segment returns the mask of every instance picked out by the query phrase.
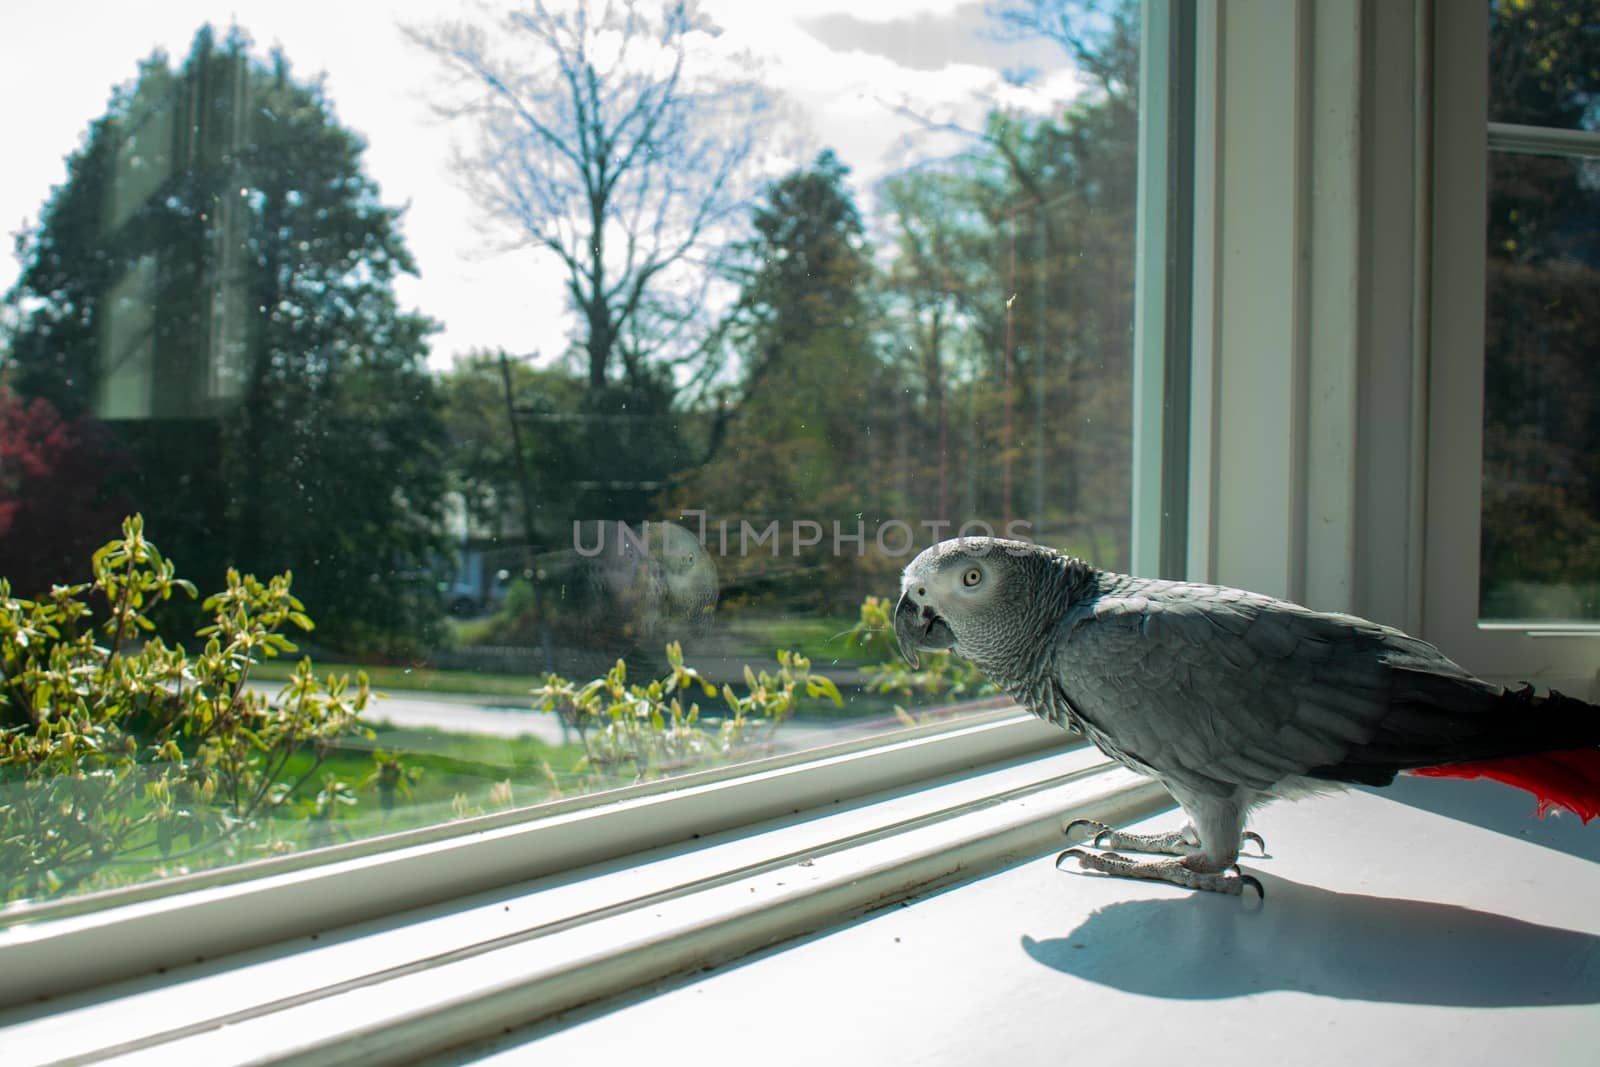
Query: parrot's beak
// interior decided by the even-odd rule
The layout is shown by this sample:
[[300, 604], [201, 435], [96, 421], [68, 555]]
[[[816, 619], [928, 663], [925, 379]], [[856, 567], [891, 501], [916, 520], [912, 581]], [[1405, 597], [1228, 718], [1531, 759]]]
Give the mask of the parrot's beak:
[[894, 626], [898, 645], [902, 654], [913, 669], [919, 668], [918, 650], [940, 650], [954, 646], [955, 637], [947, 624], [930, 608], [919, 605], [906, 593], [900, 599], [895, 611]]

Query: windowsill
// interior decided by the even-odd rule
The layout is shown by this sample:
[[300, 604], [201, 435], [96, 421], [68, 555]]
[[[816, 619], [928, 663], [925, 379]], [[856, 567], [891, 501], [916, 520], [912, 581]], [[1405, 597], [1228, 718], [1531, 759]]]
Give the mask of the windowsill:
[[1012, 753], [975, 771], [911, 783], [844, 804], [825, 802], [758, 823], [380, 919], [70, 995], [0, 1014], [8, 1064], [121, 1053], [155, 1062], [213, 1062], [311, 1055], [319, 1062], [406, 1060], [557, 1014], [664, 977], [738, 956], [790, 937], [824, 928], [921, 889], [965, 879], [1044, 852], [1059, 841], [1062, 817], [1079, 813], [1112, 820], [1135, 818], [1170, 803], [1165, 793], [1081, 745], [1025, 756]]
[[[1392, 788], [1269, 806], [1252, 820], [1272, 850], [1271, 858], [1242, 860], [1267, 888], [1263, 903], [1054, 869], [1045, 855], [776, 951], [659, 986], [632, 998], [568, 1015], [431, 1064], [630, 1063], [645, 1046], [659, 1062], [798, 1064], [1045, 1065], [1079, 1062], [1118, 1067], [1196, 1055], [1308, 1066], [1399, 1062], [1591, 1064], [1600, 1033], [1600, 827], [1568, 819], [1536, 820], [1526, 794], [1482, 783], [1403, 779]], [[1170, 811], [1148, 820], [1147, 828], [1171, 828], [1179, 816]]]

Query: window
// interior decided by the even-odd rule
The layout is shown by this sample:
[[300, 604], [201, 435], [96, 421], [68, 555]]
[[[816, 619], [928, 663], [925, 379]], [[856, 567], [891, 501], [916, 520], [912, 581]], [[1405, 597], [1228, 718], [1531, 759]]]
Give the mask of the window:
[[1493, 621], [1600, 624], [1600, 463], [1600, 371], [1592, 340], [1600, 331], [1600, 32], [1574, 4], [1500, 3], [1491, 6], [1485, 394], [1485, 471], [1480, 616]]
[[[1398, 2], [1366, 5], [1300, 4], [1196, 5], [1194, 200], [1149, 183], [1152, 145], [1181, 160], [1189, 149], [1150, 118], [1155, 102], [1181, 98], [1187, 77], [1147, 64], [1141, 74], [1141, 282], [1185, 273], [1151, 254], [1153, 231], [1177, 249], [1184, 235], [1149, 223], [1193, 215], [1193, 308], [1176, 309], [1142, 291], [1133, 428], [1141, 509], [1180, 501], [1186, 472], [1193, 515], [1143, 515], [1132, 551], [1138, 570], [1171, 569], [1173, 548], [1188, 549], [1188, 576], [1246, 585], [1419, 628], [1476, 669], [1582, 682], [1597, 664], [1573, 626], [1480, 626], [1479, 572], [1483, 506], [1485, 225], [1488, 101], [1482, 4]], [[517, 808], [419, 829], [409, 840], [441, 847], [384, 850], [382, 841], [294, 852], [232, 900], [208, 891], [134, 908], [122, 929], [85, 896], [6, 916], [69, 915], [65, 922], [7, 924], [0, 998], [27, 996], [34, 973], [103, 980], [113, 954], [124, 969], [192, 957], [173, 943], [203, 926], [227, 934], [246, 921], [283, 939], [305, 930], [302, 912], [332, 907], [334, 925], [396, 902], [416, 875], [436, 901], [554, 869], [603, 847], [642, 848], [686, 810], [720, 828], [741, 827], [718, 844], [739, 853], [757, 836], [735, 820], [803, 795], [808, 816], [772, 831], [823, 835], [815, 808], [889, 764], [911, 795], [880, 801], [894, 829], [858, 824], [851, 842], [883, 842], [949, 863], [949, 834], [937, 807], [954, 802], [979, 819], [965, 842], [1031, 855], [1066, 802], [1041, 797], [1096, 785], [1080, 749], [1039, 760], [1036, 739], [1005, 739], [1005, 723], [928, 724], [889, 739], [871, 734], [843, 756], [731, 765], [609, 792], [605, 804], [577, 795], [536, 810]], [[507, 993], [507, 974], [562, 986], [563, 1007], [598, 994], [555, 969], [576, 962], [597, 971], [617, 958], [558, 953], [497, 968], [486, 947], [529, 948], [530, 919], [480, 898], [389, 928], [396, 955], [326, 971], [270, 986], [245, 966], [202, 976], [208, 1013], [199, 1023], [179, 996], [151, 1023], [125, 1001], [108, 1002], [126, 1025], [113, 1039], [77, 1025], [85, 1045], [96, 1047], [132, 1031], [146, 1052], [173, 1036], [249, 1044], [257, 1034], [301, 1042], [291, 1008], [320, 1016], [322, 1046], [359, 1058], [374, 1043], [416, 1054], [422, 1041], [455, 1041], [527, 1019]], [[928, 788], [932, 764], [913, 751], [960, 737], [986, 739], [986, 757], [1030, 755], [983, 784], [958, 761], [936, 764], [951, 780]], [[677, 962], [661, 964], [660, 942], [623, 949], [638, 970], [704, 963], [688, 936], [667, 945]], [[1148, 363], [1192, 313], [1195, 371]], [[783, 882], [797, 853], [786, 843], [729, 864]], [[597, 878], [558, 879], [575, 917], [594, 913]], [[546, 436], [568, 410], [530, 404], [509, 426]], [[634, 870], [612, 870], [604, 904], [640, 901]], [[1003, 213], [990, 252], [1004, 278], [1012, 244]], [[871, 904], [907, 891], [898, 869], [872, 885]], [[861, 893], [854, 872], [884, 873], [876, 853], [860, 867], [825, 872]], [[558, 830], [575, 850], [543, 852], [530, 827]], [[148, 388], [128, 405], [135, 411], [171, 401], [171, 394]], [[712, 849], [678, 848], [662, 863], [701, 863]], [[719, 881], [727, 866], [706, 880], [750, 906], [746, 885]], [[398, 974], [423, 995], [404, 1003], [385, 980]], [[453, 984], [456, 963], [475, 964], [476, 985]], [[308, 971], [326, 961], [318, 949], [290, 953]], [[31, 938], [39, 926], [69, 928], [61, 939]], [[488, 389], [483, 426], [506, 396]], [[932, 39], [931, 23], [889, 35]], [[1005, 287], [1014, 308], [1025, 307], [1025, 285]], [[976, 434], [984, 427], [952, 419], [945, 428]], [[1166, 72], [1173, 94], [1147, 91]], [[1031, 240], [1016, 227], [1019, 266]], [[57, 1034], [86, 1018], [61, 1013]], [[953, 319], [928, 313], [920, 321], [930, 329]], [[776, 938], [808, 926], [764, 926]], [[1153, 16], [1191, 6], [1151, 4]], [[805, 786], [780, 795], [784, 775]], [[960, 801], [932, 799], [947, 787]]]
[[1600, 422], [1600, 374], [1591, 340], [1600, 321], [1600, 201], [1596, 193], [1600, 164], [1600, 45], [1581, 5], [1553, 2], [1495, 2], [1485, 23], [1443, 16], [1438, 50], [1435, 248], [1434, 411], [1431, 442], [1429, 624], [1481, 671], [1587, 692], [1595, 673], [1600, 502], [1595, 431]]
[[[7, 217], [25, 219], [0, 339], [0, 575], [9, 580], [0, 668], [0, 883], [13, 903], [91, 893], [273, 856], [305, 857], [377, 836], [570, 809], [588, 795], [640, 795], [668, 776], [883, 734], [991, 695], [957, 665], [909, 678], [863, 602], [893, 595], [912, 552], [955, 532], [1009, 532], [1125, 569], [1129, 563], [1140, 75], [1139, 7], [1125, 2], [874, 13], [732, 3], [490, 12], [481, 23], [443, 21], [420, 2], [380, 16], [240, 8], [238, 26], [199, 26], [178, 9], [127, 17], [57, 75], [74, 89], [37, 102], [0, 185]], [[91, 621], [47, 605], [52, 584], [89, 581], [91, 553], [117, 539], [107, 573], [148, 572], [138, 593], [84, 591]], [[25, 78], [68, 32], [69, 9], [51, 9], [7, 37], [9, 77]], [[147, 557], [150, 542], [199, 590], [193, 599]], [[385, 696], [362, 704], [358, 670]], [[125, 632], [90, 629], [120, 610]], [[315, 676], [287, 667], [310, 653]]]

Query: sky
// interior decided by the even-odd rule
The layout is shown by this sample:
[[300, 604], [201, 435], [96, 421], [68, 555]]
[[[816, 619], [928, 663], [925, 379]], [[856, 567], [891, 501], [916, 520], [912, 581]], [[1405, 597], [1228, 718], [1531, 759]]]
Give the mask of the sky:
[[[7, 0], [0, 4], [0, 100], [6, 101], [0, 184], [0, 226], [7, 238], [0, 256], [0, 293], [11, 288], [19, 272], [10, 236], [33, 225], [92, 120], [103, 114], [113, 86], [133, 80], [138, 62], [159, 47], [179, 61], [202, 23], [243, 26], [262, 55], [280, 45], [300, 80], [321, 75], [338, 120], [367, 140], [365, 165], [387, 204], [406, 205], [403, 232], [421, 273], [396, 282], [400, 301], [444, 323], [433, 341], [432, 365], [443, 370], [457, 354], [484, 346], [554, 357], [565, 348], [572, 326], [555, 263], [531, 250], [506, 251], [452, 168], [453, 149], [468, 132], [439, 118], [432, 108], [444, 76], [437, 62], [403, 35], [401, 25], [429, 24], [478, 11], [464, 0], [170, 0], [142, 5], [119, 0]], [[1007, 42], [996, 39], [980, 4], [958, 0], [702, 0], [701, 9], [722, 28], [725, 44], [756, 57], [766, 86], [786, 99], [796, 136], [809, 154], [830, 146], [848, 166], [864, 209], [876, 180], [921, 156], [947, 154], [955, 145], [931, 141], [894, 107], [907, 102], [929, 116], [975, 126], [994, 103], [1025, 110], [1059, 109], [1077, 86], [1064, 54], [1045, 41]], [[1030, 68], [1039, 73], [1026, 91], [1006, 84], [1003, 70]]]

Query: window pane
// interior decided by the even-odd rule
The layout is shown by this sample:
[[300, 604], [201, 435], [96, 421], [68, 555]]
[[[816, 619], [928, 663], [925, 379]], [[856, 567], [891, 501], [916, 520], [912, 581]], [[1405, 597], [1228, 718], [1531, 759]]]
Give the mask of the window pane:
[[0, 215], [26, 220], [16, 264], [0, 271], [0, 557], [0, 881], [9, 900], [78, 892], [578, 794], [880, 731], [994, 696], [956, 661], [911, 676], [884, 628], [911, 554], [956, 531], [1013, 533], [1123, 568], [1127, 561], [1139, 13], [1133, 1], [962, 5], [905, 17], [817, 3], [642, 5], [627, 19], [609, 4], [491, 9], [452, 23], [418, 0], [348, 15], [244, 3], [240, 28], [199, 28], [178, 10], [98, 12], [95, 50], [60, 54], [82, 14], [69, 4], [31, 11], [0, 44], [0, 89], [29, 104], [0, 174]]
[[1578, 620], [1600, 623], [1600, 432], [1600, 368], [1595, 339], [1600, 336], [1600, 161], [1491, 153], [1486, 339], [1484, 467], [1481, 615], [1490, 620]]
[[1591, 0], [1490, 0], [1490, 121], [1578, 130], [1600, 130], [1600, 19]]

